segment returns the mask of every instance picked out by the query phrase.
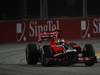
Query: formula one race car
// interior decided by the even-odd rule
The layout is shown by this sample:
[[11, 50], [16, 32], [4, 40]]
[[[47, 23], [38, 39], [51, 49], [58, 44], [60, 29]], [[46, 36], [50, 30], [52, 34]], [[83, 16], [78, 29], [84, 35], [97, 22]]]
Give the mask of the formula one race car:
[[39, 38], [37, 43], [31, 43], [27, 45], [26, 50], [26, 58], [27, 64], [33, 65], [31, 64], [37, 64], [39, 61], [43, 66], [47, 66], [53, 64], [59, 64], [72, 65], [76, 63], [83, 63], [87, 66], [93, 66], [95, 62], [96, 63], [97, 62], [97, 58], [96, 58], [94, 49], [92, 45], [90, 44], [85, 44], [83, 48], [80, 48], [82, 47], [74, 42], [67, 40], [63, 39], [60, 35], [62, 35], [57, 31], [53, 31], [55, 32], [44, 32], [39, 34]]

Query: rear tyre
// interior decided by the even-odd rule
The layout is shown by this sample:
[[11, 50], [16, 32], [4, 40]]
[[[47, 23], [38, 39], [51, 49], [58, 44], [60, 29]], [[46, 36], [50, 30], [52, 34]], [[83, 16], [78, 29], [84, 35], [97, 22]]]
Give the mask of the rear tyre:
[[[93, 46], [90, 44], [86, 44], [83, 49], [83, 52], [82, 53], [84, 57], [95, 57], [95, 52]], [[88, 66], [93, 66], [95, 62], [95, 61], [90, 60], [90, 61], [85, 62], [85, 65]]]
[[42, 60], [41, 61], [43, 66], [48, 66], [50, 61], [49, 61], [48, 57], [49, 59], [52, 55], [51, 47], [49, 45], [45, 45], [43, 48], [42, 55], [41, 54]]
[[28, 44], [26, 48], [26, 58], [27, 64], [33, 65], [31, 64], [37, 64], [38, 60], [38, 53], [36, 44]]

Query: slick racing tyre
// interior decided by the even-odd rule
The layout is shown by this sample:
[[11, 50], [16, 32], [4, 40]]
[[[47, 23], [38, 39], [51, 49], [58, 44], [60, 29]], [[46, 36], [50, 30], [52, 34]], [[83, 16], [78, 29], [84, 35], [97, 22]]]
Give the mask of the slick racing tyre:
[[[86, 44], [83, 49], [82, 55], [85, 57], [95, 57], [95, 52], [93, 46], [90, 44]], [[89, 61], [84, 63], [86, 64], [84, 65], [89, 66], [93, 66], [94, 65], [94, 61]]]
[[36, 44], [28, 44], [26, 48], [26, 58], [27, 64], [33, 65], [31, 64], [37, 64], [38, 60], [38, 53]]
[[67, 65], [71, 65], [77, 63], [78, 59], [78, 58], [77, 54], [78, 56], [77, 52], [71, 52], [67, 54]]
[[42, 57], [41, 61], [43, 66], [48, 66], [49, 65], [49, 61], [48, 57], [49, 59], [52, 55], [51, 47], [49, 45], [45, 45], [43, 48], [41, 57]]

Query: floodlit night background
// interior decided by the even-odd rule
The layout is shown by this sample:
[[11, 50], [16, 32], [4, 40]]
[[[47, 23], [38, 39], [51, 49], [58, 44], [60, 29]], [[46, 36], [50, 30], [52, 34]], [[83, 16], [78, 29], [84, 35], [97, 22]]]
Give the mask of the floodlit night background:
[[[0, 0], [0, 17], [1, 21], [3, 19], [9, 20], [10, 19], [21, 19], [25, 18], [25, 17], [30, 19], [31, 18], [40, 18], [40, 0]], [[61, 16], [66, 17], [82, 17], [83, 13], [83, 0], [47, 0], [47, 4], [48, 14], [47, 16], [51, 18], [52, 17], [63, 17]], [[87, 12], [86, 10], [87, 16], [100, 16], [100, 7], [99, 0], [87, 0]]]
[[[0, 0], [0, 75], [68, 75], [100, 75], [100, 0]], [[55, 45], [54, 44], [52, 49], [51, 46], [52, 41], [41, 41], [43, 40], [39, 38], [41, 32], [51, 32], [56, 30], [60, 30], [61, 34], [63, 34], [60, 38], [57, 32], [58, 37], [56, 41], [62, 39], [64, 39], [66, 43], [65, 44], [65, 45], [69, 45], [69, 44], [75, 48], [70, 47], [70, 50], [69, 47], [67, 52], [66, 54], [65, 52], [65, 47], [64, 49], [64, 53], [60, 51], [62, 51], [62, 45], [55, 47], [56, 50], [58, 54], [56, 54], [56, 52], [51, 55], [52, 50], [53, 49]], [[41, 61], [43, 62], [42, 63], [49, 63], [48, 62], [50, 56], [50, 60], [52, 60], [54, 56], [54, 61], [57, 59], [57, 64], [54, 62], [53, 66], [53, 61], [49, 61], [50, 65], [48, 64], [47, 65], [47, 67], [43, 66], [42, 67]], [[97, 63], [94, 63], [96, 60], [90, 60], [90, 58], [93, 59], [97, 58], [97, 59]], [[50, 50], [50, 51], [46, 51], [42, 49], [46, 48], [46, 50]], [[89, 49], [88, 50], [83, 47], [88, 47]], [[41, 36], [45, 37], [46, 33]], [[60, 54], [63, 54], [59, 56], [56, 56]], [[39, 62], [38, 64], [37, 60], [38, 58]], [[63, 64], [58, 64], [60, 63], [58, 61], [59, 61]], [[91, 68], [90, 66], [93, 64], [94, 64]], [[36, 55], [36, 54], [40, 54], [41, 55]], [[89, 65], [87, 67], [86, 63], [87, 64]], [[69, 53], [69, 51], [73, 53]], [[75, 53], [74, 55], [71, 54]], [[93, 48], [90, 47], [94, 46], [93, 47]], [[47, 52], [47, 54], [44, 53]], [[60, 58], [61, 57], [60, 61], [59, 58]], [[36, 60], [35, 61], [35, 62], [32, 61]], [[34, 63], [37, 62], [37, 64]], [[36, 48], [37, 45], [37, 50]], [[85, 53], [87, 54], [82, 54]], [[66, 66], [69, 65], [71, 66]]]

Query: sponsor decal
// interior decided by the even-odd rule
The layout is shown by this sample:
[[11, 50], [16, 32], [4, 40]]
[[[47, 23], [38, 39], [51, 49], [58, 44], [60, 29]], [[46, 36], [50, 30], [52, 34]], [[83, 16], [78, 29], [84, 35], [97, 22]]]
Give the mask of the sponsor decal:
[[96, 19], [97, 18], [93, 19], [93, 33], [95, 34], [100, 33], [100, 18]]
[[16, 36], [17, 42], [20, 42], [23, 38], [23, 41], [26, 41], [25, 33], [26, 29], [25, 23], [17, 23], [16, 26]]
[[82, 20], [81, 23], [81, 38], [84, 39], [87, 37], [89, 37], [87, 38], [91, 37], [90, 33], [89, 32], [90, 27], [89, 22], [89, 20], [85, 21], [87, 20]]
[[84, 20], [82, 21], [81, 22], [81, 30], [86, 30], [86, 21]]
[[39, 33], [44, 32], [58, 30], [59, 28], [59, 21], [58, 20], [56, 21], [46, 21], [46, 24], [39, 24], [38, 21], [30, 21], [29, 26], [29, 31], [30, 29], [29, 33], [29, 37], [37, 37]]
[[[27, 38], [28, 38], [32, 39], [30, 38], [34, 39], [32, 38], [37, 38], [39, 34], [39, 33], [44, 32], [50, 31], [51, 32], [52, 31], [59, 30], [59, 20], [52, 21], [54, 20], [45, 21], [45, 23], [41, 22], [43, 21], [34, 20], [32, 21], [31, 21], [26, 25], [24, 21], [24, 23], [17, 23], [16, 26], [16, 34], [17, 42], [24, 41], [28, 41]], [[26, 35], [26, 32], [28, 32], [28, 35]], [[26, 26], [28, 27], [26, 31]]]
[[[100, 18], [95, 18], [91, 20], [89, 20], [85, 21], [87, 20], [81, 21], [81, 30], [82, 34], [81, 35], [82, 39], [93, 37], [95, 34], [95, 37], [100, 35], [97, 34], [100, 34]], [[91, 37], [91, 35], [92, 35], [92, 36]]]

